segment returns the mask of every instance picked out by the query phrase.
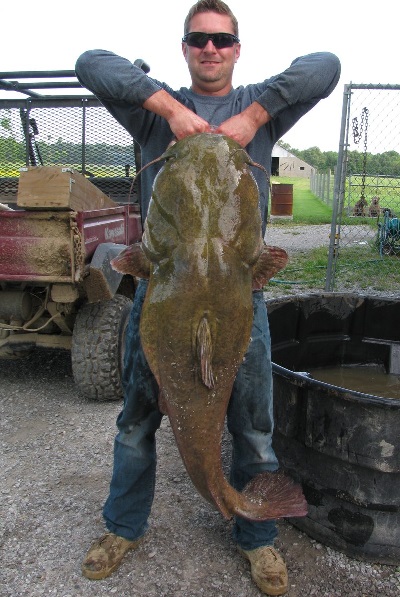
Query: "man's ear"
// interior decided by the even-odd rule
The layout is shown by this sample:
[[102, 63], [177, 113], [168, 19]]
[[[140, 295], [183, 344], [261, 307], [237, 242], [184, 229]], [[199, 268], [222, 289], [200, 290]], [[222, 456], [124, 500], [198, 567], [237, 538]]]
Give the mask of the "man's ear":
[[235, 62], [237, 62], [240, 56], [241, 45], [240, 44], [236, 44], [235, 51]]
[[184, 42], [182, 42], [182, 52], [185, 59], [187, 62], [187, 47], [188, 47], [186, 43]]

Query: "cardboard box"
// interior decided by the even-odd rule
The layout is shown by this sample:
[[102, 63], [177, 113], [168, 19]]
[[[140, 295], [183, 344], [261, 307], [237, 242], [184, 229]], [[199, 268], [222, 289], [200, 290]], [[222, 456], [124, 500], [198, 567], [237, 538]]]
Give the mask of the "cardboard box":
[[17, 205], [26, 209], [48, 209], [82, 211], [100, 209], [108, 207], [117, 207], [116, 203], [101, 191], [84, 176], [78, 172], [70, 168], [38, 166], [25, 168], [21, 170], [18, 187]]

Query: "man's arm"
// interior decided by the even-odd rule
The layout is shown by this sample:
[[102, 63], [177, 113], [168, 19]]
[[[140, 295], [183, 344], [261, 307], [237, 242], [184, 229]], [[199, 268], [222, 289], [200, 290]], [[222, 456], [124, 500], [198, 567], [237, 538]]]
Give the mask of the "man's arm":
[[83, 53], [78, 59], [75, 66], [76, 75], [81, 84], [88, 89], [102, 101], [114, 102], [121, 105], [126, 104], [140, 107], [149, 96], [161, 89], [161, 84], [147, 76], [142, 70], [126, 59], [106, 50], [90, 50]]
[[272, 78], [267, 84], [265, 90], [255, 99], [263, 108], [267, 110], [271, 117], [270, 125], [273, 138], [277, 140], [283, 136], [297, 121], [314, 107], [320, 100], [328, 97], [335, 88], [339, 80], [341, 71], [339, 59], [333, 54], [328, 52], [320, 52], [311, 54], [295, 59], [289, 68], [282, 73]]
[[257, 99], [258, 103], [267, 110], [273, 119], [286, 109], [301, 104], [308, 105], [312, 102], [316, 103], [323, 98], [327, 98], [337, 85], [340, 75], [340, 63], [338, 58], [333, 54], [325, 52], [311, 54], [295, 59], [289, 68], [282, 73], [274, 77], [268, 83], [265, 91], [261, 93]]
[[92, 50], [84, 53], [78, 58], [75, 69], [79, 82], [95, 94], [124, 127], [133, 134], [132, 125], [134, 121], [139, 131], [142, 117], [137, 112], [134, 120], [132, 118], [132, 109], [143, 109], [163, 117], [168, 123], [174, 136], [179, 139], [191, 134], [210, 131], [210, 125], [175, 98], [172, 90], [166, 91], [167, 86], [156, 81], [146, 75], [143, 71], [128, 60], [108, 51], [102, 50]]
[[260, 127], [272, 120], [278, 138], [289, 130], [297, 120], [306, 113], [322, 99], [328, 97], [336, 86], [340, 76], [340, 62], [334, 54], [325, 52], [312, 54], [294, 60], [288, 69], [266, 82], [266, 87], [255, 99], [253, 103], [239, 114], [223, 122], [217, 130], [235, 139], [244, 147], [251, 141]]

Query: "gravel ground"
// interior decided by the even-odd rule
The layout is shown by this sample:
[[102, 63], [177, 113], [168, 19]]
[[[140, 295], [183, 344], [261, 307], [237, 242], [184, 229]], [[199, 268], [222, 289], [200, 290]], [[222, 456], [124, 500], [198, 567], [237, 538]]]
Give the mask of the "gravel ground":
[[277, 221], [268, 223], [265, 239], [268, 244], [280, 246], [288, 251], [289, 255], [292, 251], [301, 250], [323, 246], [329, 246], [330, 232], [331, 228], [330, 224], [314, 225], [309, 225], [305, 226], [295, 225], [291, 226], [287, 222], [283, 225]]
[[[283, 225], [278, 221], [268, 223], [265, 239], [268, 244], [277, 245], [285, 249], [290, 253], [297, 250], [305, 250], [324, 246], [329, 247], [331, 227], [331, 224], [305, 225], [307, 226], [296, 225], [290, 226], [287, 222]], [[376, 235], [376, 231], [371, 227], [364, 225], [356, 225], [344, 227], [343, 242], [347, 246], [358, 244], [364, 244], [368, 240], [372, 240]]]
[[[149, 532], [138, 550], [127, 555], [120, 569], [105, 581], [88, 581], [80, 575], [80, 563], [90, 543], [104, 531], [101, 510], [107, 494], [112, 465], [112, 448], [115, 431], [115, 419], [120, 409], [120, 402], [93, 403], [79, 396], [73, 382], [69, 354], [61, 351], [36, 350], [29, 358], [17, 361], [0, 361], [0, 432], [2, 481], [0, 487], [0, 545], [2, 565], [0, 569], [0, 597], [8, 597], [52, 595], [62, 597], [104, 597], [116, 594], [122, 597], [255, 597], [262, 595], [250, 579], [248, 563], [237, 553], [231, 537], [231, 526], [196, 493], [187, 477], [177, 451], [168, 422], [164, 420], [158, 435], [159, 462], [156, 491]], [[287, 562], [290, 577], [288, 597], [394, 597], [400, 595], [400, 568], [356, 561], [317, 542], [282, 520], [277, 545]], [[280, 236], [272, 225], [268, 242], [293, 250], [311, 245], [309, 241], [327, 243], [322, 227], [292, 232], [285, 228]], [[224, 463], [228, 465], [229, 437], [225, 436], [223, 442]]]

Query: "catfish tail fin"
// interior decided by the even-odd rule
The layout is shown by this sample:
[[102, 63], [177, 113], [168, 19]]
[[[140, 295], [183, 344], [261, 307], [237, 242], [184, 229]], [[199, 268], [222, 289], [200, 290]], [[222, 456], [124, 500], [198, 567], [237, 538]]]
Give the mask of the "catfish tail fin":
[[[259, 503], [261, 512], [263, 509], [263, 504], [265, 504], [265, 510], [259, 519], [270, 519], [288, 517], [299, 517], [307, 515], [307, 504], [300, 485], [295, 482], [281, 471], [260, 473], [249, 482], [245, 487], [242, 494], [251, 503]], [[251, 520], [252, 513], [250, 511], [248, 516]], [[261, 514], [257, 513], [257, 519]]]

